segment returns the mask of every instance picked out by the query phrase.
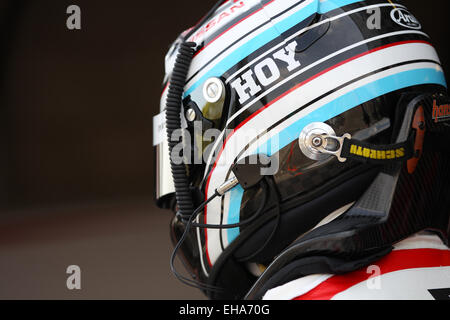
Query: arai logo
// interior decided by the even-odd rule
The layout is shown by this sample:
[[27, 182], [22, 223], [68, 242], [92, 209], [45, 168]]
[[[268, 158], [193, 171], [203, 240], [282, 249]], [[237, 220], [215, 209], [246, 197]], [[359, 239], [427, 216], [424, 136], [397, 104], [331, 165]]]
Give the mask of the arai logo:
[[421, 25], [417, 19], [409, 12], [405, 9], [400, 8], [396, 8], [391, 11], [391, 17], [393, 21], [402, 26], [413, 29], [421, 29]]

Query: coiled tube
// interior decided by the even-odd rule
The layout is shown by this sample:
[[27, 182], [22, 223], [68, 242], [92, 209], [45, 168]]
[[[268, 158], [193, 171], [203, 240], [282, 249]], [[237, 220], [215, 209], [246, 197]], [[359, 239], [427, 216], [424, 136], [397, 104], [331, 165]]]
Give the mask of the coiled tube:
[[174, 147], [178, 142], [171, 139], [173, 132], [181, 128], [181, 116], [182, 97], [187, 75], [193, 56], [196, 44], [192, 42], [184, 42], [180, 44], [179, 52], [176, 59], [170, 81], [166, 103], [166, 129], [170, 156], [171, 168], [174, 184], [178, 208], [180, 213], [188, 216], [192, 214], [194, 207], [192, 197], [190, 191], [188, 177], [186, 171], [185, 163], [177, 164], [173, 162], [172, 155], [172, 151]]

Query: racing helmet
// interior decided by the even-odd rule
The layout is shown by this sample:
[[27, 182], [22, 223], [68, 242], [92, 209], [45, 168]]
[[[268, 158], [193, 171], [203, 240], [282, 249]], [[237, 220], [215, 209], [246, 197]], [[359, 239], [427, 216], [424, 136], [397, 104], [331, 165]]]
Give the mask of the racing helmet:
[[447, 142], [450, 114], [445, 77], [437, 54], [420, 23], [400, 1], [358, 0], [231, 0], [218, 2], [197, 25], [183, 32], [170, 48], [165, 61], [166, 71], [159, 115], [154, 118], [154, 138], [157, 151], [157, 205], [175, 211], [171, 226], [172, 241], [176, 244], [172, 261], [178, 253], [192, 279], [185, 277], [174, 271], [180, 280], [201, 289], [211, 298], [242, 298], [258, 282], [301, 257], [332, 256], [349, 261], [360, 261], [350, 268], [358, 268], [385, 253], [392, 243], [425, 228], [437, 230], [444, 240], [448, 240], [448, 213], [443, 209], [448, 202], [449, 178]]

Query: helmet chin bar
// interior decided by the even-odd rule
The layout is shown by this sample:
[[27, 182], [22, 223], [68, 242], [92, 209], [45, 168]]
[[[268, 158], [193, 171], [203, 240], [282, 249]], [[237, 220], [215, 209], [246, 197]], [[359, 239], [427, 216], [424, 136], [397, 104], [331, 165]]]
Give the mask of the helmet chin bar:
[[[402, 210], [392, 210], [393, 201], [404, 162], [397, 161], [391, 162], [379, 174], [360, 199], [345, 213], [337, 219], [308, 233], [296, 241], [283, 252], [276, 257], [254, 284], [245, 297], [247, 299], [260, 299], [268, 288], [267, 284], [272, 277], [284, 267], [291, 263], [305, 259], [312, 254], [318, 256], [341, 257], [345, 262], [363, 259], [363, 263], [355, 263], [331, 272], [350, 272], [363, 267], [370, 257], [378, 254], [377, 258], [389, 252], [392, 245], [410, 235], [425, 229], [431, 228], [439, 232], [442, 238], [447, 242], [448, 232], [448, 218], [436, 217], [430, 218], [431, 212], [402, 212]], [[423, 95], [415, 98], [407, 105], [401, 127], [397, 137], [397, 144], [407, 141], [413, 132], [411, 123], [418, 108], [429, 96]], [[406, 213], [408, 217], [408, 225], [404, 221]], [[331, 138], [325, 134], [325, 139]]]

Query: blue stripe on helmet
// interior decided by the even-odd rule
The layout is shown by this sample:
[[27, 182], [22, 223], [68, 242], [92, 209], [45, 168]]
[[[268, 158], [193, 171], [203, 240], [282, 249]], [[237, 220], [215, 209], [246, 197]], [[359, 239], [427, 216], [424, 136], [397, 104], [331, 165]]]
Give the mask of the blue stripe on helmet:
[[317, 12], [322, 14], [353, 3], [360, 2], [363, 0], [328, 0], [322, 1], [316, 0], [302, 9], [287, 17], [260, 34], [256, 36], [234, 51], [226, 57], [215, 66], [207, 72], [197, 81], [185, 91], [184, 96], [185, 97], [192, 93], [195, 89], [206, 81], [209, 77], [219, 77], [244, 58], [271, 41], [276, 38], [282, 33], [290, 29], [313, 14]]
[[[234, 199], [230, 203], [229, 213], [228, 215], [227, 224], [234, 224], [240, 222], [240, 208], [244, 191], [244, 189], [239, 185], [235, 186], [230, 192], [230, 199]], [[233, 228], [227, 230], [227, 237], [230, 244], [240, 233], [240, 228]]]

